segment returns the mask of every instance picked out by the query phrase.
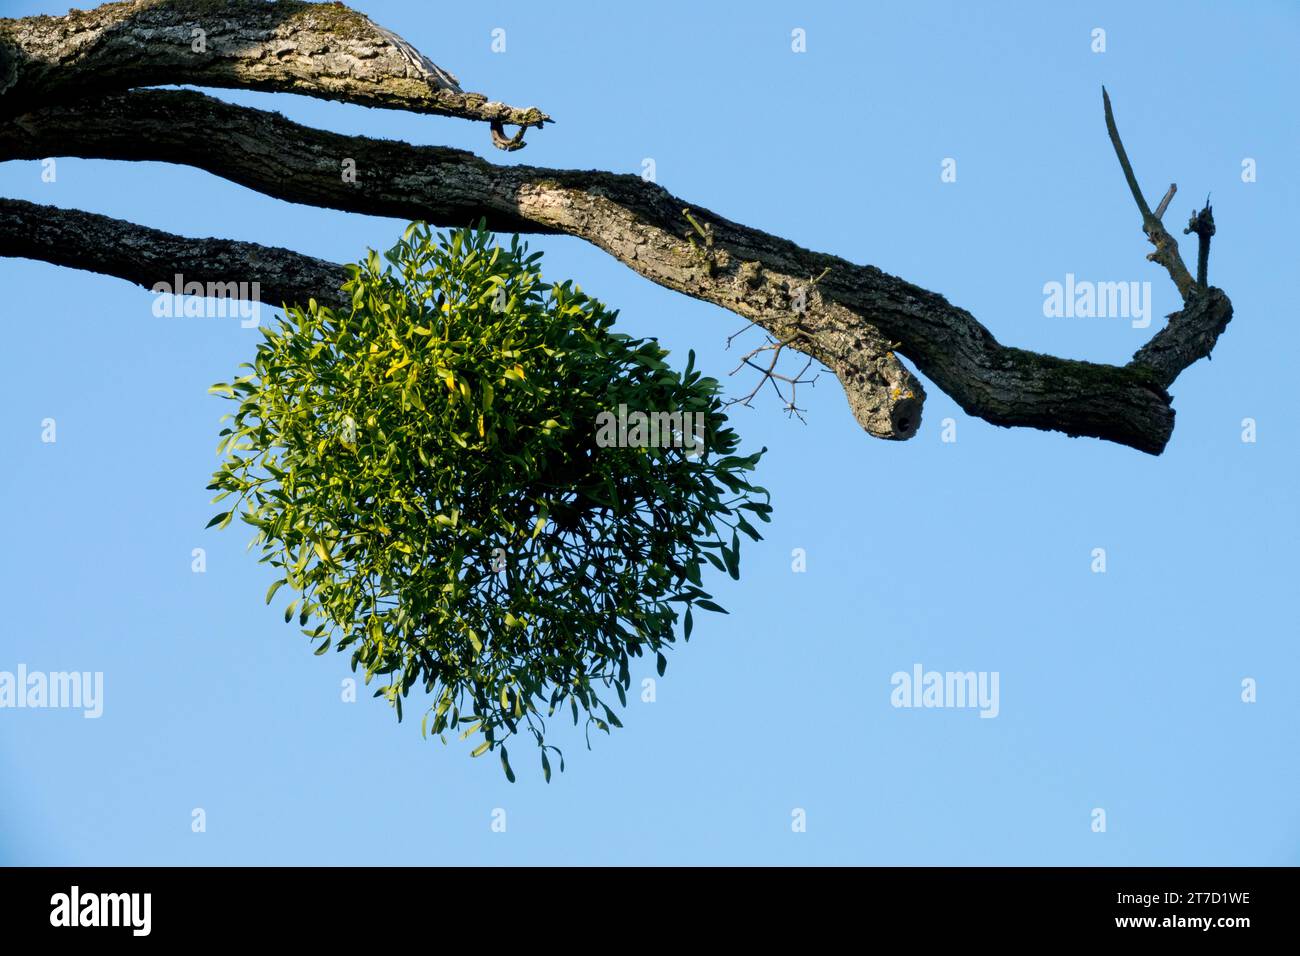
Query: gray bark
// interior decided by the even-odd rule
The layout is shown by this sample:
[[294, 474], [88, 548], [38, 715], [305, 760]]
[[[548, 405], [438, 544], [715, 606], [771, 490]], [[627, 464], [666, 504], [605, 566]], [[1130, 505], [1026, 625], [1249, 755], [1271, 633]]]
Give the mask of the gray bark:
[[519, 109], [460, 89], [456, 78], [390, 32], [340, 4], [253, 0], [139, 0], [108, 4], [60, 17], [0, 18], [0, 115], [15, 115], [37, 105], [77, 99], [90, 90], [100, 93], [164, 84], [187, 84], [293, 93], [360, 104], [485, 121], [495, 125], [540, 126], [550, 118], [536, 108]]
[[[483, 219], [496, 231], [567, 234], [587, 240], [659, 285], [720, 305], [766, 329], [775, 341], [822, 362], [840, 378], [857, 421], [874, 437], [909, 438], [918, 429], [925, 391], [899, 357], [907, 358], [969, 413], [999, 425], [1032, 427], [1106, 439], [1158, 455], [1170, 438], [1175, 418], [1167, 388], [1185, 366], [1208, 354], [1233, 313], [1222, 290], [1197, 286], [1181, 263], [1176, 242], [1159, 221], [1175, 187], [1153, 215], [1137, 188], [1106, 98], [1106, 124], [1155, 250], [1151, 258], [1167, 268], [1187, 304], [1126, 367], [1059, 358], [1004, 346], [975, 317], [938, 295], [874, 268], [813, 251], [685, 202], [639, 177], [605, 172], [496, 166], [464, 151], [334, 134], [301, 126], [272, 113], [231, 105], [198, 93], [161, 91], [89, 96], [84, 70], [76, 100], [48, 105], [25, 100], [20, 110], [0, 92], [0, 160], [58, 155], [189, 164], [283, 200], [459, 227]], [[23, 235], [9, 236], [2, 246], [10, 253], [99, 270], [140, 282], [139, 267], [95, 252], [66, 234], [61, 249], [47, 250]], [[166, 278], [168, 253], [193, 263], [202, 250], [221, 266], [241, 264], [228, 250], [146, 230], [156, 254], [147, 260]], [[278, 286], [324, 300], [336, 292], [337, 265], [296, 266], [295, 277], [321, 276], [321, 287]], [[257, 281], [260, 268], [282, 273], [287, 250], [273, 250], [233, 271], [245, 281]], [[346, 76], [303, 65], [305, 81], [327, 89], [322, 76], [349, 88]], [[265, 88], [246, 72], [234, 71], [227, 84]], [[318, 7], [291, 3], [310, 22], [322, 30]], [[346, 183], [339, 172], [344, 159], [355, 161], [359, 181]], [[231, 0], [231, 19], [243, 17], [248, 0]], [[134, 9], [193, 7], [190, 3], [139, 4]], [[368, 81], [340, 98], [374, 93]], [[101, 58], [90, 74], [116, 68]], [[43, 83], [60, 84], [53, 67]]]

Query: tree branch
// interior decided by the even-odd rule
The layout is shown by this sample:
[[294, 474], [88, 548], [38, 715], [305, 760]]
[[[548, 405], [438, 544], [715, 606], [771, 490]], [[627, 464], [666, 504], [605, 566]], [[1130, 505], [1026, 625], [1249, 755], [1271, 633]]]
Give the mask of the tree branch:
[[1211, 237], [1216, 233], [1212, 209], [1208, 196], [1205, 206], [1198, 212], [1193, 213], [1184, 234], [1196, 233], [1199, 241], [1198, 250], [1197, 288], [1202, 289], [1208, 288], [1208, 263]]
[[0, 256], [29, 258], [121, 278], [151, 290], [157, 283], [173, 284], [175, 273], [181, 273], [187, 281], [231, 285], [231, 295], [250, 291], [239, 284], [260, 283], [259, 301], [274, 303], [306, 303], [310, 298], [345, 309], [351, 305], [340, 289], [347, 276], [344, 266], [280, 248], [224, 239], [189, 239], [105, 216], [8, 199], [0, 199]]
[[1161, 218], [1176, 189], [1176, 185], [1171, 185], [1170, 190], [1159, 206], [1160, 215], [1153, 214], [1141, 191], [1117, 129], [1109, 96], [1103, 86], [1103, 102], [1107, 130], [1129, 187], [1141, 214], [1144, 231], [1156, 250], [1148, 255], [1148, 259], [1164, 266], [1169, 273], [1184, 301], [1188, 300], [1195, 291], [1195, 283], [1182, 260], [1176, 239], [1164, 228]]
[[[727, 242], [706, 250], [697, 244], [680, 200], [633, 175], [495, 166], [465, 151], [340, 135], [299, 126], [276, 114], [233, 105], [194, 92], [152, 91], [119, 95], [24, 114], [0, 129], [0, 159], [35, 158], [55, 153], [108, 159], [153, 160], [193, 165], [278, 198], [351, 211], [460, 227], [484, 218], [493, 231], [572, 234], [592, 242], [656, 283], [733, 310], [786, 339], [799, 322], [810, 333], [794, 346], [831, 368], [841, 378], [854, 416], [872, 436], [893, 439], [911, 438], [919, 425], [924, 389], [877, 329], [845, 305], [827, 299], [813, 282], [831, 260], [842, 268], [856, 268], [840, 260], [812, 256], [790, 243], [734, 224], [699, 209], [693, 213], [727, 230]], [[339, 169], [345, 157], [355, 162], [357, 182], [344, 182]]]
[[1209, 244], [1215, 229], [1209, 199], [1201, 212], [1193, 214], [1185, 234], [1196, 232], [1200, 241], [1197, 279], [1193, 280], [1182, 260], [1177, 241], [1164, 227], [1162, 219], [1178, 188], [1172, 183], [1154, 214], [1150, 211], [1139, 187], [1116, 126], [1108, 93], [1103, 86], [1103, 103], [1108, 132], [1128, 184], [1143, 218], [1144, 231], [1156, 249], [1147, 258], [1166, 267], [1185, 303], [1184, 309], [1171, 314], [1165, 327], [1137, 352], [1129, 367], [1148, 369], [1162, 386], [1168, 387], [1185, 368], [1201, 358], [1208, 357], [1233, 314], [1231, 302], [1221, 290], [1209, 287], [1207, 283]]
[[1211, 287], [1195, 298], [1184, 309], [1172, 314], [1166, 326], [1136, 353], [1130, 367], [1149, 369], [1161, 385], [1167, 388], [1184, 369], [1200, 359], [1210, 356], [1219, 336], [1223, 333], [1233, 314], [1232, 304], [1222, 290]]
[[[187, 163], [288, 201], [457, 226], [485, 219], [493, 230], [574, 235], [593, 243], [648, 278], [666, 287], [721, 305], [765, 328], [775, 339], [824, 363], [840, 378], [856, 418], [870, 434], [903, 439], [915, 433], [925, 392], [894, 352], [909, 358], [968, 412], [998, 425], [1035, 427], [1110, 440], [1158, 454], [1171, 434], [1174, 417], [1166, 387], [1189, 361], [1206, 354], [1231, 315], [1231, 305], [1219, 290], [1190, 290], [1197, 298], [1124, 368], [1058, 358], [1003, 346], [972, 316], [939, 296], [876, 269], [815, 252], [692, 206], [638, 177], [601, 172], [494, 166], [464, 151], [345, 136], [301, 127], [276, 114], [227, 104], [199, 94], [161, 91], [111, 96], [92, 102], [30, 111], [0, 130], [0, 158], [38, 158], [53, 154]], [[1145, 205], [1114, 125], [1107, 96], [1107, 125], [1157, 251], [1154, 255], [1179, 283], [1178, 247]], [[353, 158], [361, 178], [346, 183], [338, 171], [343, 158]]]
[[[461, 90], [456, 79], [394, 34], [341, 4], [251, 0], [129, 0], [57, 17], [0, 19], [0, 116], [14, 116], [32, 107], [141, 86], [184, 84], [295, 93], [359, 104], [484, 121], [492, 124], [494, 144], [507, 150], [522, 147], [522, 130], [551, 120], [537, 108], [519, 109]], [[520, 126], [520, 135], [510, 139], [502, 133], [504, 124]]]

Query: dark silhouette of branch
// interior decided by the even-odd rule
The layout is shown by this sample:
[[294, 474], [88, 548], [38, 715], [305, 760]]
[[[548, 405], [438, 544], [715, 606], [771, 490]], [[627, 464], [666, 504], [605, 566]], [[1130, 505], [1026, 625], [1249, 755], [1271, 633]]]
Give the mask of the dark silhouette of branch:
[[1150, 370], [1162, 386], [1168, 387], [1185, 368], [1201, 358], [1208, 357], [1232, 316], [1231, 302], [1221, 290], [1209, 287], [1206, 280], [1208, 268], [1209, 238], [1214, 232], [1214, 223], [1208, 200], [1200, 214], [1194, 214], [1185, 233], [1197, 232], [1200, 242], [1197, 279], [1193, 280], [1182, 260], [1177, 241], [1164, 227], [1162, 218], [1177, 190], [1176, 184], [1172, 184], [1153, 215], [1139, 187], [1117, 129], [1108, 93], [1103, 89], [1103, 102], [1107, 128], [1122, 169], [1143, 219], [1143, 229], [1156, 250], [1147, 256], [1167, 269], [1185, 303], [1184, 309], [1171, 314], [1165, 327], [1137, 352], [1129, 367]]
[[225, 239], [190, 239], [106, 216], [9, 199], [0, 199], [0, 256], [30, 258], [121, 278], [151, 290], [158, 283], [172, 284], [176, 273], [182, 274], [186, 281], [229, 285], [233, 296], [240, 284], [259, 283], [260, 301], [275, 305], [307, 302], [310, 298], [341, 308], [351, 305], [340, 289], [347, 276], [344, 266], [281, 248]]
[[1198, 258], [1197, 285], [1199, 289], [1206, 289], [1208, 285], [1208, 263], [1211, 237], [1215, 234], [1215, 227], [1212, 208], [1208, 196], [1205, 206], [1198, 212], [1193, 213], [1184, 234], [1190, 234], [1195, 233], [1198, 237]]

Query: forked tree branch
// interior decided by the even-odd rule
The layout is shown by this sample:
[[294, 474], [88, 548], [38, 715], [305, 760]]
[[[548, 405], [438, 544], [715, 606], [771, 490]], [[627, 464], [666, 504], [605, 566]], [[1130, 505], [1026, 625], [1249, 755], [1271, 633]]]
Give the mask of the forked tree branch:
[[1164, 227], [1162, 217], [1176, 190], [1176, 184], [1172, 186], [1158, 207], [1158, 213], [1153, 213], [1145, 200], [1118, 132], [1108, 94], [1103, 86], [1103, 104], [1107, 129], [1128, 185], [1141, 214], [1143, 228], [1149, 240], [1155, 247], [1155, 251], [1148, 255], [1148, 259], [1165, 267], [1184, 301], [1188, 301], [1195, 290], [1195, 283], [1184, 264], [1180, 255], [1177, 242]]
[[1209, 355], [1232, 316], [1231, 302], [1223, 292], [1207, 285], [1209, 238], [1214, 232], [1213, 216], [1208, 201], [1200, 213], [1194, 213], [1186, 233], [1196, 232], [1200, 239], [1198, 279], [1194, 280], [1184, 264], [1176, 241], [1163, 224], [1163, 216], [1177, 191], [1176, 185], [1172, 183], [1154, 214], [1149, 208], [1138, 184], [1116, 125], [1108, 93], [1103, 87], [1103, 103], [1107, 129], [1118, 159], [1143, 220], [1143, 229], [1155, 249], [1148, 257], [1166, 268], [1185, 303], [1185, 308], [1170, 315], [1167, 325], [1136, 353], [1130, 367], [1151, 369], [1167, 388], [1186, 367]]
[[[1175, 419], [1166, 388], [1186, 365], [1208, 354], [1231, 315], [1231, 304], [1220, 290], [1196, 286], [1161, 221], [1174, 186], [1153, 214], [1139, 190], [1105, 96], [1107, 127], [1155, 251], [1150, 257], [1168, 269], [1186, 305], [1125, 367], [1058, 358], [1003, 346], [974, 317], [937, 295], [875, 269], [809, 250], [686, 203], [639, 177], [601, 172], [496, 166], [462, 151], [340, 135], [295, 125], [277, 114], [226, 104], [197, 93], [131, 93], [25, 109], [0, 131], [0, 160], [60, 155], [185, 163], [289, 201], [460, 227], [484, 218], [495, 231], [571, 234], [591, 242], [656, 283], [732, 310], [767, 330], [776, 342], [823, 362], [841, 379], [858, 422], [878, 438], [907, 438], [916, 432], [925, 392], [897, 356], [908, 358], [969, 413], [999, 425], [1027, 426], [1107, 439], [1157, 454], [1165, 447]], [[214, 255], [213, 263], [239, 265], [235, 251], [214, 246], [219, 240], [187, 240], [119, 223], [129, 236], [150, 238], [153, 274], [93, 250], [64, 227], [61, 250], [50, 250], [42, 242], [68, 213], [37, 206], [21, 211], [28, 219], [46, 217], [45, 232], [7, 236], [0, 248], [14, 254], [96, 269], [149, 285], [171, 277], [167, 256]], [[260, 268], [283, 277], [286, 250], [268, 250], [225, 276], [297, 293], [285, 300], [329, 299], [330, 285], [308, 289], [259, 280]], [[316, 266], [291, 269], [296, 277], [338, 275], [342, 267], [301, 257]], [[358, 181], [346, 182], [339, 172], [343, 159], [355, 161]], [[11, 217], [0, 229], [18, 228]]]

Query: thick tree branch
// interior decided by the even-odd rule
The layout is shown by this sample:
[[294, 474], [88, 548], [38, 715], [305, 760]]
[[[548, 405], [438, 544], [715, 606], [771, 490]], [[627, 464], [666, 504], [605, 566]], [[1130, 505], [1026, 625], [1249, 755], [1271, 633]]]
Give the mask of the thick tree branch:
[[259, 300], [268, 303], [305, 303], [311, 298], [342, 308], [351, 305], [340, 289], [347, 276], [343, 266], [284, 249], [224, 239], [189, 239], [106, 216], [0, 198], [0, 256], [29, 258], [118, 277], [150, 289], [159, 283], [172, 284], [177, 272], [188, 282], [215, 283], [231, 286], [231, 294], [250, 291], [252, 283], [259, 283]]
[[1136, 353], [1130, 366], [1148, 368], [1162, 386], [1168, 387], [1184, 369], [1202, 358], [1208, 357], [1232, 317], [1233, 311], [1231, 302], [1222, 290], [1211, 287], [1195, 297], [1184, 309], [1170, 315], [1167, 325]]
[[[1167, 444], [1174, 417], [1166, 387], [1188, 360], [1205, 353], [1231, 312], [1226, 300], [1189, 307], [1171, 318], [1170, 327], [1126, 368], [1073, 361], [1001, 346], [983, 325], [939, 296], [875, 269], [814, 252], [691, 206], [637, 177], [598, 172], [495, 166], [462, 151], [343, 136], [305, 128], [274, 114], [236, 107], [193, 93], [154, 92], [108, 97], [74, 110], [58, 106], [21, 116], [0, 133], [0, 158], [35, 158], [57, 153], [100, 158], [177, 162], [198, 166], [284, 200], [459, 226], [483, 217], [497, 231], [560, 232], [591, 241], [652, 281], [735, 311], [767, 329], [778, 340], [827, 364], [843, 382], [856, 417], [871, 434], [898, 439], [914, 434], [924, 393], [893, 352], [907, 356], [967, 411], [996, 424], [1028, 426], [1108, 439], [1156, 454]], [[353, 158], [361, 178], [345, 183], [338, 171], [343, 158]]]
[[0, 116], [17, 114], [38, 105], [71, 101], [90, 92], [98, 94], [143, 86], [182, 84], [296, 93], [359, 104], [486, 121], [493, 126], [493, 141], [501, 148], [516, 149], [523, 145], [521, 136], [505, 137], [502, 126], [539, 127], [550, 118], [536, 108], [518, 109], [460, 89], [456, 79], [395, 35], [341, 4], [251, 0], [128, 0], [62, 16], [0, 19]]
[[[53, 153], [110, 159], [153, 160], [194, 165], [280, 199], [354, 211], [461, 227], [484, 218], [494, 231], [571, 234], [589, 240], [657, 283], [738, 312], [830, 367], [842, 381], [855, 418], [874, 437], [909, 439], [919, 426], [924, 387], [894, 354], [890, 341], [846, 305], [827, 299], [813, 282], [831, 261], [844, 268], [855, 268], [840, 260], [812, 256], [792, 244], [696, 210], [725, 241], [707, 248], [690, 224], [681, 201], [635, 176], [492, 165], [465, 151], [346, 136], [302, 127], [272, 113], [234, 106], [196, 92], [149, 91], [119, 95], [20, 116], [0, 130], [0, 159], [33, 158]], [[358, 180], [346, 183], [339, 173], [343, 159], [353, 159]]]

